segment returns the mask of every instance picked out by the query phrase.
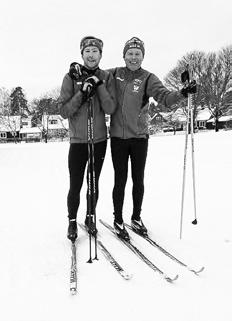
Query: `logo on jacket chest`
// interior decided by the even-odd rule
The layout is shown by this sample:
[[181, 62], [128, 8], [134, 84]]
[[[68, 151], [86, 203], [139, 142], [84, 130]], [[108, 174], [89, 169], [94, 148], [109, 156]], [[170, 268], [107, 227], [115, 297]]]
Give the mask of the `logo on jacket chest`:
[[133, 84], [133, 88], [132, 92], [138, 93], [141, 85], [142, 84], [142, 80], [138, 79], [134, 79]]

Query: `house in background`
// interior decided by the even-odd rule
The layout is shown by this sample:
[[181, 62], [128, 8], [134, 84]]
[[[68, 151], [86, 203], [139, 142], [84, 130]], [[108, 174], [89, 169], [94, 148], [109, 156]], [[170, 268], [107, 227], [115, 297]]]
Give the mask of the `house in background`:
[[[162, 112], [154, 114], [151, 123], [153, 126], [157, 126], [161, 125], [162, 131], [164, 132], [177, 131], [181, 131], [186, 129], [186, 113], [183, 108], [179, 108], [173, 112], [167, 112], [169, 113]], [[208, 108], [204, 108], [200, 107], [197, 110], [197, 115], [195, 121], [195, 129], [202, 130], [207, 129], [207, 121], [212, 117], [210, 112]]]
[[166, 120], [163, 115], [163, 114], [165, 114], [158, 111], [154, 113], [152, 113], [148, 116], [150, 116], [148, 120], [148, 131], [149, 135], [153, 135], [157, 133], [162, 131], [162, 128], [167, 121]]
[[69, 129], [68, 119], [64, 119], [59, 115], [43, 115], [41, 125], [43, 131], [46, 132], [49, 138], [56, 137], [67, 137], [68, 135], [68, 127]]
[[36, 142], [41, 141], [42, 137], [42, 133], [40, 129], [37, 127], [32, 127], [32, 117], [30, 116], [26, 117], [22, 117], [21, 122], [20, 137], [20, 138], [22, 141], [31, 142]]
[[177, 131], [181, 131], [184, 129], [186, 122], [186, 116], [182, 108], [178, 108], [174, 113], [172, 112], [166, 113], [162, 113], [165, 120], [166, 120], [166, 124], [164, 128], [163, 126], [163, 132], [167, 132], [172, 131], [176, 132]]
[[31, 128], [32, 126], [32, 117], [30, 116], [26, 117], [22, 117], [21, 120], [21, 128]]
[[68, 137], [68, 120], [63, 118], [59, 115], [44, 115], [42, 118], [42, 122], [36, 127], [32, 127], [32, 117], [12, 116], [0, 116], [0, 142], [21, 141], [31, 142], [36, 141], [40, 141], [44, 138], [63, 138]]
[[[221, 116], [218, 120], [219, 125], [219, 129], [231, 129], [232, 127], [232, 115], [224, 115], [226, 116]], [[215, 120], [216, 119], [212, 118], [207, 121], [207, 128], [210, 129], [215, 129]]]
[[[206, 107], [207, 108], [203, 108], [199, 106], [197, 109], [197, 114], [195, 119], [195, 123], [194, 125], [195, 129], [202, 130], [207, 129], [207, 122], [212, 116], [210, 110]], [[178, 128], [181, 128], [182, 130], [186, 128], [186, 114], [182, 108], [178, 108], [171, 117], [171, 123], [176, 122], [178, 125], [179, 123]]]
[[22, 141], [31, 142], [38, 142], [42, 140], [42, 130], [37, 127], [24, 127], [20, 129], [20, 138]]
[[208, 129], [207, 128], [207, 121], [213, 116], [208, 108], [199, 108], [196, 118], [195, 123], [195, 127], [200, 130]]
[[165, 123], [167, 122], [165, 118], [166, 114], [167, 113], [157, 112], [155, 114], [150, 117], [150, 124], [152, 125], [156, 125], [161, 126]]

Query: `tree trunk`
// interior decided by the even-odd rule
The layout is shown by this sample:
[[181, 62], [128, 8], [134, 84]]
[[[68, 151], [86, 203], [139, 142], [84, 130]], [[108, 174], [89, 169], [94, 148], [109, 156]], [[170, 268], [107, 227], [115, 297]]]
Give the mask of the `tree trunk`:
[[218, 132], [219, 130], [219, 123], [218, 118], [215, 118], [215, 132]]

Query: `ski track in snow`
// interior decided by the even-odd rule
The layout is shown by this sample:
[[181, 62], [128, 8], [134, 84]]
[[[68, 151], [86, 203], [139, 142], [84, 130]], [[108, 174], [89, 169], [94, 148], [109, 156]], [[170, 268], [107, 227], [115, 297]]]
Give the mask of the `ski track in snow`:
[[[77, 320], [114, 321], [118, 320], [149, 321], [231, 321], [232, 254], [232, 207], [231, 196], [232, 166], [231, 131], [217, 133], [211, 132], [195, 134], [196, 189], [198, 226], [192, 225], [193, 215], [193, 205], [191, 173], [191, 151], [190, 136], [187, 165], [186, 188], [182, 240], [179, 239], [180, 211], [183, 163], [184, 135], [152, 137], [149, 141], [149, 148], [145, 178], [145, 192], [142, 215], [152, 237], [165, 248], [181, 260], [195, 267], [205, 266], [205, 271], [198, 277], [181, 267], [136, 235], [130, 232], [136, 246], [159, 267], [171, 276], [179, 273], [179, 279], [173, 284], [167, 283], [124, 246], [102, 225], [98, 224], [100, 239], [126, 271], [133, 274], [133, 278], [128, 281], [123, 280], [98, 250], [99, 261], [87, 265], [89, 253], [88, 237], [80, 228], [77, 249], [78, 271], [78, 294], [72, 297], [69, 292], [69, 280], [71, 261], [71, 246], [66, 238], [67, 220], [66, 200], [69, 183], [67, 161], [69, 143], [14, 144], [0, 145], [0, 192], [1, 198], [0, 251], [1, 255], [0, 276], [1, 321], [52, 321]], [[100, 192], [96, 215], [112, 225], [112, 204], [113, 170], [110, 155], [109, 143], [100, 181]], [[129, 171], [124, 208], [124, 221], [129, 222], [132, 209], [131, 194], [131, 177]], [[86, 185], [86, 180], [83, 187], [78, 215], [79, 222], [84, 222]]]

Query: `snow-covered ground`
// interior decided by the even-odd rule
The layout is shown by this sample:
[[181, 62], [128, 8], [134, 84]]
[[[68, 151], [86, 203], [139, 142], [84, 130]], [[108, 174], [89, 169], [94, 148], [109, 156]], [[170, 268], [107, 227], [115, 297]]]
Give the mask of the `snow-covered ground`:
[[[158, 266], [170, 275], [179, 274], [179, 278], [173, 285], [166, 282], [119, 242], [104, 226], [97, 224], [102, 240], [122, 266], [134, 276], [130, 281], [124, 281], [99, 252], [99, 261], [88, 265], [88, 237], [79, 229], [77, 259], [78, 257], [78, 294], [74, 296], [69, 295], [69, 278], [71, 259], [70, 242], [66, 239], [67, 221], [66, 198], [68, 187], [67, 155], [69, 147], [68, 143], [0, 145], [0, 209], [1, 213], [0, 236], [0, 283], [1, 321], [64, 321], [68, 320], [99, 321], [131, 320], [136, 321], [231, 321], [232, 257], [232, 203], [231, 199], [232, 167], [232, 131], [213, 133], [200, 133], [195, 135], [197, 210], [198, 226], [190, 224], [194, 217], [192, 192], [190, 148], [187, 166], [186, 189], [182, 240], [179, 239], [184, 140], [184, 135], [156, 137], [150, 138], [149, 151], [145, 176], [145, 194], [143, 208], [143, 219], [153, 238], [183, 261], [195, 267], [205, 266], [205, 270], [199, 277], [194, 275], [168, 258], [136, 235], [131, 234], [136, 245]], [[109, 144], [100, 182], [100, 193], [96, 216], [112, 223], [112, 202], [113, 172]], [[124, 219], [129, 223], [131, 212], [131, 180], [129, 175], [124, 210]], [[83, 222], [85, 215], [85, 200], [86, 186], [83, 186], [78, 221]]]

